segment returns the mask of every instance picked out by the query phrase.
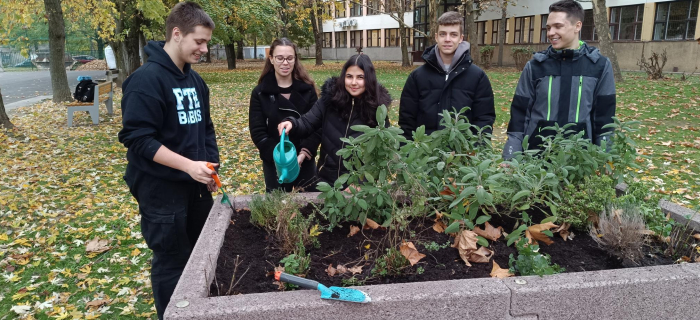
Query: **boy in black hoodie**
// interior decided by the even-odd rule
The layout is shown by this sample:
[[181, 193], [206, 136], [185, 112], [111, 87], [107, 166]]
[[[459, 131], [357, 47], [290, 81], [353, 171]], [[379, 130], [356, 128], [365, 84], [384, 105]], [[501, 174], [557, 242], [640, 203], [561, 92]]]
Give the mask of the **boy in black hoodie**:
[[135, 71], [123, 84], [124, 95], [122, 100], [123, 128], [119, 134], [119, 141], [128, 148], [127, 155], [128, 163], [124, 178], [139, 206], [142, 234], [148, 246], [153, 252], [151, 279], [156, 309], [160, 320], [163, 314], [213, 204], [211, 193], [216, 190], [207, 161], [218, 167], [219, 157], [214, 128], [210, 115], [209, 89], [199, 75], [191, 69], [191, 63], [197, 63], [206, 50], [215, 24], [198, 4], [183, 2], [174, 6], [166, 21], [166, 42], [151, 42], [144, 48], [149, 57], [148, 62]]

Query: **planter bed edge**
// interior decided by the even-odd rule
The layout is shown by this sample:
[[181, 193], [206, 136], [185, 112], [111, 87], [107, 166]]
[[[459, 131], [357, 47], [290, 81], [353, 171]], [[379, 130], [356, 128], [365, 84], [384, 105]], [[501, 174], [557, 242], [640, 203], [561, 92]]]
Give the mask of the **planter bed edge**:
[[[231, 296], [208, 297], [209, 285], [212, 281], [220, 249], [233, 212], [217, 198], [202, 232], [166, 310], [165, 319], [338, 319], [427, 319], [436, 317], [442, 319], [463, 319], [472, 316], [483, 320], [494, 319], [693, 319], [693, 305], [700, 305], [700, 297], [696, 291], [700, 284], [700, 264], [686, 264], [558, 274], [544, 277], [513, 277], [505, 279], [488, 278], [362, 286], [357, 288], [366, 292], [372, 299], [370, 305], [321, 300], [318, 293], [310, 293], [306, 290], [250, 294]], [[687, 215], [694, 215], [691, 219], [700, 219], [697, 213], [681, 206], [661, 200], [660, 206], [676, 220], [684, 222]], [[232, 197], [234, 209], [247, 209], [252, 195]], [[317, 198], [319, 193], [297, 194], [298, 201], [321, 203]], [[624, 192], [624, 186], [618, 185], [615, 189]], [[690, 227], [700, 230], [691, 220]]]

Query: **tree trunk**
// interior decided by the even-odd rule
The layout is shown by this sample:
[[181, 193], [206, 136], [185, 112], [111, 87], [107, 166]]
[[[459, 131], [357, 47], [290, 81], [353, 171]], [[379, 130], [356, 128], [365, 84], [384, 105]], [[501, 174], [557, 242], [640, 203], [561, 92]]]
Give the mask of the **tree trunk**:
[[473, 0], [468, 1], [464, 1], [465, 12], [464, 14], [466, 18], [465, 27], [465, 35], [468, 35], [467, 39], [468, 38], [471, 45], [470, 50], [472, 61], [476, 64], [478, 64], [479, 59], [478, 28], [476, 24], [476, 19], [478, 18], [476, 15], [476, 11], [473, 10]]
[[403, 67], [407, 67], [411, 66], [411, 63], [408, 51], [408, 44], [407, 33], [409, 32], [406, 27], [400, 26], [399, 29], [400, 42], [402, 59], [402, 65]]
[[323, 65], [322, 46], [322, 40], [323, 42], [322, 33], [322, 18], [319, 13], [319, 8], [314, 0], [311, 11], [310, 16], [312, 23], [312, 28], [313, 34], [315, 41], [315, 56], [316, 60], [315, 62], [317, 66]]
[[289, 21], [288, 20], [287, 9], [286, 0], [280, 0], [281, 9], [280, 10], [280, 19], [282, 22], [282, 37], [289, 38], [287, 26]]
[[425, 46], [426, 48], [437, 43], [435, 41], [435, 36], [437, 32], [438, 26], [437, 21], [438, 17], [437, 15], [438, 7], [442, 2], [438, 0], [428, 0], [428, 23], [429, 27], [428, 34], [425, 41]]
[[254, 54], [254, 59], [258, 59], [257, 50], [257, 35], [255, 35], [253, 36]]
[[65, 30], [63, 14], [61, 6], [61, 0], [44, 0], [45, 12], [47, 13], [49, 38], [49, 45], [50, 73], [53, 95], [53, 101], [56, 103], [69, 101], [73, 100], [68, 83], [66, 69], [64, 62], [65, 52]]
[[[244, 60], [244, 54], [243, 49], [244, 45], [244, 41], [242, 39], [235, 42], [237, 47], [236, 50], [236, 55], [237, 59]], [[242, 31], [241, 34], [244, 34]]]
[[14, 126], [10, 121], [8, 116], [6, 113], [2, 95], [1, 90], [0, 89], [0, 127], [7, 128], [5, 129], [10, 129], [14, 128]]
[[205, 55], [205, 62], [207, 63], [211, 63], [211, 43], [207, 43], [207, 53]]
[[614, 47], [611, 38], [607, 11], [606, 0], [593, 0], [594, 18], [594, 23], [597, 31], [601, 53], [605, 56], [609, 58], [612, 64], [614, 74], [615, 82], [619, 83], [623, 82], [623, 79]]
[[147, 62], [148, 58], [147, 54], [146, 54], [144, 49], [146, 45], [146, 40], [144, 35], [143, 32], [139, 31], [138, 33], [139, 39], [139, 52], [141, 60], [140, 59], [141, 64], [145, 64]]
[[231, 70], [236, 69], [235, 48], [234, 43], [229, 43], [231, 44], [226, 44], [224, 45], [225, 49], [228, 67], [228, 70]]
[[499, 49], [498, 56], [498, 66], [501, 67], [503, 66], [504, 45], [506, 41], [506, 35], [507, 11], [507, 2], [503, 1], [501, 10], [502, 14], [501, 22], [499, 23], [498, 44]]

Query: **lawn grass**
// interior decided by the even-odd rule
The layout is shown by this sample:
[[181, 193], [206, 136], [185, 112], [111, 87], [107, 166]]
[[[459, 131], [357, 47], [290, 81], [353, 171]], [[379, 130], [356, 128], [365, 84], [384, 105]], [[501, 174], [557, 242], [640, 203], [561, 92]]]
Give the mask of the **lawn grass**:
[[[74, 121], [76, 127], [66, 128], [65, 106], [46, 102], [33, 106], [16, 109], [11, 119], [18, 129], [0, 132], [0, 319], [13, 319], [26, 309], [25, 317], [70, 319], [75, 318], [155, 318], [149, 278], [149, 263], [151, 255], [140, 234], [138, 208], [122, 179], [126, 162], [125, 149], [116, 138], [121, 126], [121, 111], [117, 108], [114, 116], [107, 116], [103, 105], [100, 125], [92, 126], [86, 113], [76, 113]], [[663, 81], [649, 81], [640, 73], [628, 73], [625, 82], [618, 85], [618, 116], [624, 121], [641, 120], [640, 131], [633, 136], [641, 153], [638, 179], [648, 182], [653, 191], [696, 210], [699, 210], [700, 186], [700, 139], [699, 78], [682, 81], [676, 76]], [[260, 73], [260, 63], [246, 63], [239, 70], [229, 71], [223, 65], [195, 66], [212, 90], [212, 113], [220, 147], [222, 180], [231, 194], [259, 193], [265, 189], [257, 150], [251, 141], [248, 130], [248, 99]], [[519, 73], [511, 69], [488, 70], [494, 90], [497, 116], [494, 143], [499, 148], [505, 141], [504, 133], [509, 117], [509, 106]], [[397, 63], [377, 62], [378, 78], [398, 101], [405, 79], [412, 68], [401, 68]], [[312, 62], [303, 61], [319, 87], [327, 77], [339, 74], [342, 62], [328, 62], [326, 66], [314, 67]], [[110, 250], [99, 254], [86, 254], [86, 243], [96, 237], [109, 240]], [[396, 124], [398, 105], [394, 104], [391, 115], [392, 124]], [[117, 107], [122, 94], [117, 89], [116, 102]], [[98, 307], [87, 307], [91, 301]]]

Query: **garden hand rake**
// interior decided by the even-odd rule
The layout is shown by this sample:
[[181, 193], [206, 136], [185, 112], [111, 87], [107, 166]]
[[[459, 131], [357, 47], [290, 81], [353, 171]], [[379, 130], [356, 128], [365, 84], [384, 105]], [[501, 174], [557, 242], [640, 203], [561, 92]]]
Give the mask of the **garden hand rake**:
[[218, 174], [211, 163], [207, 163], [207, 167], [211, 170], [213, 171], [212, 176], [216, 184], [222, 191], [222, 198], [221, 203], [224, 204], [228, 204], [231, 208], [231, 209], [235, 211], [235, 210], [231, 202], [228, 197], [228, 196], [223, 187], [218, 176]]

